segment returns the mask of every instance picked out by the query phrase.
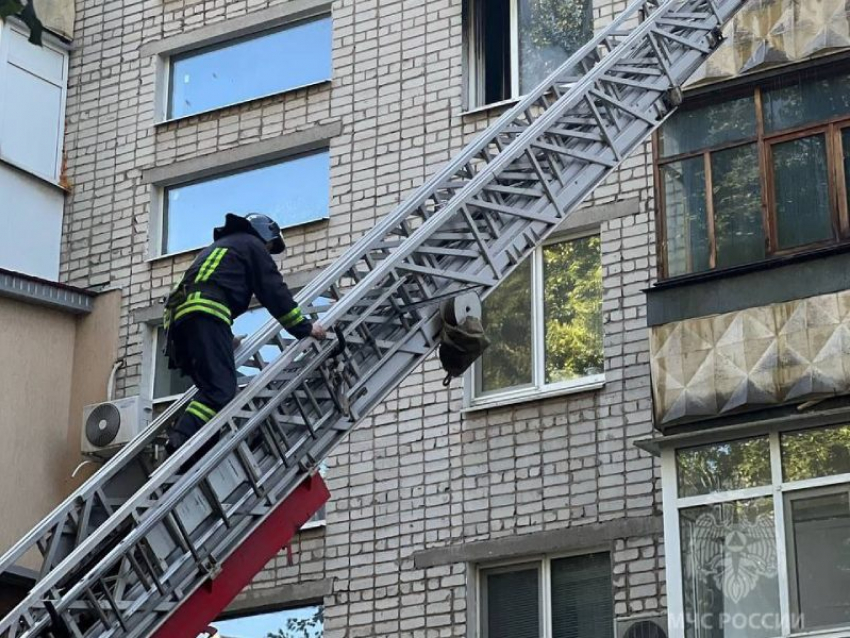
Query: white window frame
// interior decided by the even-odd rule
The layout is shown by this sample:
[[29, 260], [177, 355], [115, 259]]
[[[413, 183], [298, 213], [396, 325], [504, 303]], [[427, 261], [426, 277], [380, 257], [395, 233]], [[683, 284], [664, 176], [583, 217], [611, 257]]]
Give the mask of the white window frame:
[[[602, 553], [608, 554], [611, 567], [610, 579], [612, 594], [612, 602], [615, 602], [614, 591], [614, 570], [613, 553], [608, 546], [597, 546], [583, 549], [579, 551], [558, 553], [550, 555], [536, 555], [489, 563], [474, 565], [475, 596], [474, 601], [474, 635], [478, 638], [486, 638], [486, 609], [485, 598], [487, 591], [485, 577], [486, 573], [499, 572], [506, 573], [526, 567], [538, 567], [538, 586], [541, 616], [540, 621], [542, 638], [552, 638], [552, 612], [551, 589], [552, 562], [566, 558], [573, 558]], [[614, 626], [611, 627], [611, 638], [615, 637]], [[616, 619], [616, 612], [612, 609], [612, 616]]]
[[[167, 221], [168, 208], [165, 196], [168, 189], [216, 180], [240, 173], [247, 173], [251, 171], [281, 164], [308, 156], [323, 153], [328, 154], [328, 186], [332, 188], [330, 141], [312, 150], [299, 150], [284, 153], [273, 159], [259, 158], [253, 163], [232, 167], [210, 174], [203, 172], [199, 175], [190, 173], [180, 177], [170, 179], [166, 182], [151, 184], [151, 215], [152, 223], [149, 231], [148, 258], [149, 262], [191, 254], [203, 249], [209, 242], [200, 244], [191, 248], [182, 249], [172, 252], [167, 252], [164, 243]], [[330, 218], [332, 201], [329, 190], [329, 204], [326, 216], [290, 225], [281, 225], [282, 231], [303, 227], [312, 224], [327, 222]], [[214, 230], [210, 228], [210, 242]]]
[[511, 95], [500, 101], [487, 103], [485, 100], [482, 77], [483, 60], [479, 59], [477, 52], [479, 35], [476, 28], [476, 7], [479, 1], [483, 2], [486, 0], [470, 0], [467, 39], [466, 45], [467, 69], [467, 113], [471, 113], [513, 103], [521, 99], [519, 75], [519, 31], [518, 0], [510, 0], [510, 49]]
[[564, 395], [601, 389], [605, 383], [604, 362], [605, 358], [603, 345], [603, 372], [557, 383], [545, 384], [545, 356], [544, 303], [544, 274], [543, 251], [546, 246], [588, 238], [601, 235], [598, 228], [590, 231], [556, 235], [537, 247], [528, 258], [532, 260], [531, 267], [532, 299], [531, 319], [532, 325], [532, 381], [530, 385], [502, 389], [479, 395], [475, 392], [478, 386], [481, 368], [480, 359], [464, 374], [464, 405], [467, 410], [481, 409]]
[[[42, 35], [42, 47], [62, 56], [63, 60], [62, 79], [61, 84], [57, 84], [52, 80], [39, 75], [38, 78], [61, 89], [60, 108], [58, 119], [57, 146], [54, 150], [56, 157], [53, 175], [37, 172], [30, 167], [22, 166], [4, 155], [2, 148], [2, 143], [0, 139], [0, 160], [25, 172], [41, 179], [55, 186], [62, 187], [60, 183], [63, 159], [66, 108], [69, 61], [69, 47], [58, 38], [46, 31]], [[28, 38], [30, 30], [13, 18], [5, 21], [0, 20], [0, 87], [4, 86], [5, 78], [5, 70], [8, 64], [13, 64], [23, 71], [32, 75], [32, 71], [17, 64], [9, 59], [9, 38], [5, 35], [11, 31]], [[0, 90], [0, 114], [4, 113], [4, 91]]]
[[781, 625], [781, 633], [776, 634], [776, 638], [815, 636], [822, 638], [846, 638], [850, 627], [808, 630], [800, 632], [792, 632], [787, 540], [790, 520], [786, 513], [789, 498], [798, 493], [819, 489], [845, 487], [850, 491], [850, 473], [840, 474], [794, 482], [782, 482], [780, 435], [811, 429], [825, 429], [829, 427], [806, 428], [798, 424], [769, 430], [754, 430], [746, 435], [715, 437], [708, 441], [700, 441], [699, 446], [730, 442], [768, 436], [770, 454], [771, 482], [767, 485], [679, 498], [676, 452], [694, 445], [685, 445], [663, 449], [661, 455], [662, 473], [664, 536], [667, 547], [666, 576], [669, 614], [671, 619], [668, 636], [672, 638], [685, 638], [685, 616], [679, 511], [688, 508], [759, 498], [772, 498], [776, 542], [777, 572]]
[[[199, 52], [204, 49], [221, 48], [243, 41], [259, 38], [272, 33], [285, 30], [309, 22], [324, 19], [330, 20], [333, 31], [333, 17], [331, 11], [323, 11], [315, 14], [288, 20], [271, 26], [264, 26], [248, 33], [233, 33], [224, 39], [208, 40], [204, 39], [188, 47], [165, 53], [159, 56], [157, 62], [157, 96], [155, 114], [155, 124], [160, 125], [200, 116], [256, 101], [299, 91], [311, 87], [329, 84], [333, 81], [334, 70], [332, 49], [331, 73], [328, 78], [307, 83], [241, 100], [225, 103], [221, 105], [187, 115], [169, 117], [169, 105], [171, 98], [171, 78], [173, 58]], [[333, 36], [330, 44], [333, 50]]]

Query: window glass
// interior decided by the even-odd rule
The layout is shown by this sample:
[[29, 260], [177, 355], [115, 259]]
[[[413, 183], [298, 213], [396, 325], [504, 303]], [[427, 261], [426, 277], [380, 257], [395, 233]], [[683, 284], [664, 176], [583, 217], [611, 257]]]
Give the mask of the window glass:
[[833, 236], [829, 200], [830, 193], [828, 180], [825, 136], [821, 134], [772, 145], [771, 153], [773, 165], [774, 191], [777, 225], [778, 247], [784, 249], [829, 239]]
[[544, 282], [545, 370], [546, 384], [566, 381], [603, 372], [603, 339], [601, 306], [602, 300], [602, 275], [600, 247], [600, 237], [595, 236], [549, 245], [543, 248]]
[[717, 152], [711, 155], [712, 175], [712, 189], [716, 250], [716, 266], [722, 268], [759, 261], [765, 258], [765, 238], [763, 228], [761, 190], [757, 147], [753, 144]]
[[483, 322], [491, 345], [483, 354], [480, 361], [481, 391], [485, 392], [532, 384], [532, 369], [531, 274], [532, 260], [529, 258], [524, 262], [487, 297], [483, 309]]
[[611, 629], [614, 622], [611, 568], [609, 555], [605, 553], [565, 558], [551, 561], [551, 582], [552, 638], [611, 638]]
[[[153, 398], [158, 399], [180, 395], [193, 386], [189, 376], [182, 376], [179, 370], [169, 370], [167, 359], [162, 352], [164, 345], [164, 332], [163, 328], [157, 328], [157, 349], [155, 353], [154, 385]], [[241, 315], [233, 322], [232, 331], [235, 336], [251, 336], [257, 331], [270, 319], [270, 315], [263, 307], [252, 309]], [[267, 363], [272, 361], [281, 353], [277, 347], [267, 346], [261, 349], [261, 355]], [[258, 370], [253, 367], [243, 366], [238, 369], [239, 377], [248, 377], [256, 375]]]
[[[330, 16], [178, 56], [171, 61], [169, 106], [168, 118], [181, 117], [331, 79], [332, 31]], [[257, 64], [261, 60], [267, 60], [268, 64]]]
[[220, 620], [213, 623], [222, 638], [320, 638], [323, 634], [323, 620], [324, 610], [322, 605], [297, 608], [268, 613], [255, 614], [226, 620]]
[[705, 169], [703, 156], [665, 164], [661, 168], [661, 176], [664, 192], [665, 225], [667, 272], [669, 277], [708, 269], [710, 265], [710, 252], [705, 191]]
[[484, 610], [484, 638], [540, 638], [540, 623], [541, 619], [539, 569], [535, 566], [508, 571], [493, 571], [484, 573], [484, 599], [482, 606]]
[[681, 154], [755, 137], [757, 132], [754, 99], [752, 95], [695, 109], [677, 111], [661, 129], [660, 137], [662, 156], [669, 156]]
[[765, 128], [767, 133], [800, 126], [810, 123], [850, 114], [850, 75], [837, 75], [832, 77], [798, 83], [788, 86], [771, 90], [764, 90], [762, 99]]
[[765, 437], [721, 443], [680, 450], [676, 454], [679, 496], [686, 497], [767, 485], [771, 482], [769, 438]]
[[590, 0], [561, 0], [557, 2], [543, 2], [532, 0], [516, 0], [518, 2], [519, 40], [520, 93], [525, 94], [530, 92], [591, 38], [592, 34], [592, 6]]
[[794, 607], [792, 616], [796, 629], [810, 629], [846, 624], [850, 623], [850, 533], [850, 496], [845, 489], [842, 493], [819, 496], [806, 495], [791, 501], [791, 522], [794, 562], [792, 569], [792, 603]]
[[772, 501], [769, 497], [750, 500], [708, 505], [680, 510], [682, 576], [685, 610], [685, 638], [770, 638], [776, 634], [776, 624], [769, 622], [748, 622], [752, 618], [775, 618], [779, 606], [776, 542]]
[[166, 253], [173, 253], [202, 247], [211, 241], [213, 228], [223, 222], [226, 213], [247, 214], [251, 212], [261, 212], [272, 217], [284, 228], [328, 218], [330, 193], [329, 178], [329, 151], [322, 151], [272, 164], [200, 181], [165, 188], [165, 212], [162, 249]]
[[154, 378], [153, 399], [159, 399], [181, 395], [194, 385], [188, 376], [184, 376], [177, 370], [169, 370], [168, 361], [163, 352], [165, 344], [165, 331], [159, 327], [156, 332], [156, 350], [154, 354]]
[[819, 428], [781, 435], [782, 466], [784, 481], [797, 481], [846, 473], [850, 473], [850, 425], [843, 425], [835, 427]]

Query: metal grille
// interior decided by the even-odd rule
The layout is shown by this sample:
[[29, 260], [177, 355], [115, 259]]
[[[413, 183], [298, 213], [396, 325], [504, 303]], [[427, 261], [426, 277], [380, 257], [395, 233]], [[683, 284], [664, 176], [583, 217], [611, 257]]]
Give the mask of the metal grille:
[[[189, 392], [0, 560], [0, 570], [5, 570], [33, 548], [42, 556], [38, 581], [25, 600], [0, 622], [0, 638], [45, 636], [50, 624], [65, 625], [72, 636], [147, 636], [165, 620], [263, 520], [393, 388], [437, 346], [440, 302], [472, 289], [485, 298], [629, 153], [642, 143], [678, 104], [681, 85], [718, 45], [718, 29], [741, 5], [743, 0], [638, 0], [605, 29], [348, 251], [297, 297], [308, 313], [324, 312], [323, 322], [344, 334], [348, 347], [334, 359], [333, 343], [291, 342], [273, 321], [244, 344], [237, 354], [237, 364], [257, 367], [258, 375], [201, 432], [158, 469], [149, 466], [147, 448], [194, 395]], [[224, 436], [184, 475], [177, 469], [220, 432]]]

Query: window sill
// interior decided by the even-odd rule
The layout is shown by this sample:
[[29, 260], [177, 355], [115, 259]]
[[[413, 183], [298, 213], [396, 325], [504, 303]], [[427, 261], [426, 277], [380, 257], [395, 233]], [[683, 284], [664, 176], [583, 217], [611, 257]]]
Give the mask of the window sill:
[[603, 374], [584, 378], [571, 383], [538, 390], [525, 390], [512, 393], [506, 393], [475, 400], [460, 412], [466, 414], [516, 405], [524, 403], [601, 390], [605, 385], [605, 378]]
[[660, 290], [685, 286], [692, 284], [733, 277], [753, 272], [765, 271], [778, 268], [795, 263], [819, 259], [825, 256], [850, 252], [850, 242], [843, 240], [823, 246], [817, 247], [803, 248], [796, 252], [779, 255], [750, 263], [732, 267], [689, 273], [661, 279], [647, 290]]
[[306, 89], [332, 85], [332, 77], [328, 79], [296, 86], [280, 91], [274, 92], [248, 99], [230, 103], [195, 113], [168, 118], [157, 119], [154, 123], [154, 128], [159, 128], [171, 124], [179, 122], [183, 122], [192, 118], [200, 117], [221, 112], [231, 108], [243, 106], [271, 98], [280, 97]]
[[461, 115], [463, 117], [479, 115], [485, 113], [496, 110], [502, 110], [508, 107], [512, 107], [522, 100], [524, 96], [520, 96], [515, 98], [511, 98], [504, 100], [470, 108], [462, 112]]
[[317, 521], [313, 521], [305, 523], [300, 529], [299, 532], [310, 531], [320, 529], [324, 529], [328, 526], [326, 520], [321, 520]]

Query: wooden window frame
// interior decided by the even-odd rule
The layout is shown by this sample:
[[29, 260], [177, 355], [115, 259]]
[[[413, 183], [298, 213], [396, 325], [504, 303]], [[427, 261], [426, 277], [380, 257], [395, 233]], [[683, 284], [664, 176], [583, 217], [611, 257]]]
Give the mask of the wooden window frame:
[[[768, 133], [765, 127], [763, 105], [763, 91], [776, 88], [763, 82], [749, 86], [747, 90], [730, 93], [721, 100], [702, 100], [695, 104], [696, 108], [709, 106], [752, 94], [756, 118], [756, 129], [752, 136], [688, 152], [662, 157], [660, 136], [657, 131], [652, 137], [653, 171], [655, 185], [657, 234], [656, 241], [660, 279], [665, 280], [717, 272], [717, 239], [715, 235], [713, 189], [711, 162], [712, 154], [735, 148], [755, 144], [759, 160], [759, 182], [761, 193], [762, 223], [765, 245], [765, 262], [785, 256], [802, 253], [850, 241], [850, 211], [848, 207], [847, 178], [843, 166], [843, 131], [850, 128], [850, 113]], [[834, 236], [830, 239], [779, 250], [774, 187], [775, 181], [771, 150], [776, 144], [823, 133], [826, 143], [826, 157], [829, 192], [830, 219]], [[664, 166], [701, 156], [704, 158], [706, 221], [708, 232], [709, 266], [708, 270], [693, 270], [689, 259], [687, 272], [669, 276], [666, 204], [662, 170]], [[826, 77], [849, 72], [843, 67], [838, 73], [826, 73], [818, 77]], [[814, 78], [803, 78], [803, 83]]]

